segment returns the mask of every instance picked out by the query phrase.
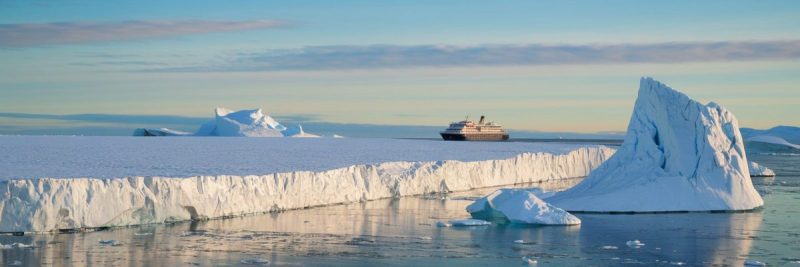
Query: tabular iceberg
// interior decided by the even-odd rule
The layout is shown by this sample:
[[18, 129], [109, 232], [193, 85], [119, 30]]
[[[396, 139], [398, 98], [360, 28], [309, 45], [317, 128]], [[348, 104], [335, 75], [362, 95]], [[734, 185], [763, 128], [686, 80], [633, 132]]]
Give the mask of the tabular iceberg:
[[0, 232], [37, 232], [64, 229], [106, 227], [226, 217], [403, 196], [466, 190], [478, 188], [585, 176], [614, 153], [614, 149], [602, 146], [592, 146], [573, 149], [562, 153], [524, 153], [508, 159], [471, 161], [406, 161], [356, 165], [322, 171], [296, 171], [257, 175], [217, 175], [186, 177], [135, 176], [113, 179], [79, 178], [54, 178], [16, 179], [0, 181]]
[[214, 120], [204, 124], [193, 134], [188, 133], [165, 128], [153, 129], [155, 128], [141, 128], [134, 131], [134, 136], [231, 136], [256, 137], [320, 137], [317, 135], [305, 133], [300, 125], [296, 127], [288, 128], [280, 124], [270, 116], [263, 113], [262, 109], [233, 111], [223, 108], [216, 108]]
[[513, 223], [530, 224], [555, 225], [576, 225], [581, 223], [580, 219], [569, 213], [559, 208], [553, 206], [538, 198], [532, 191], [524, 189], [500, 189], [482, 198], [477, 200], [467, 207], [467, 211], [475, 218], [485, 219], [502, 218], [506, 219]]
[[751, 183], [744, 146], [737, 121], [732, 113], [713, 102], [703, 105], [651, 78], [642, 78], [637, 98], [624, 143], [615, 155], [594, 171], [583, 181], [574, 187], [544, 200], [567, 211], [602, 212], [655, 212], [733, 210], [748, 210], [763, 206], [763, 200]]

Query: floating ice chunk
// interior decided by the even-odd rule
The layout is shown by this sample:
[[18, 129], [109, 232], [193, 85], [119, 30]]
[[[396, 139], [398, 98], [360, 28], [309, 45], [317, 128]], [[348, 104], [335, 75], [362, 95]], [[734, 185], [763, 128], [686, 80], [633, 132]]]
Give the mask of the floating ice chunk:
[[453, 225], [451, 224], [446, 222], [438, 221], [436, 224], [437, 227], [450, 227]]
[[334, 135], [331, 137], [336, 138], [344, 138], [344, 136], [336, 134], [332, 134]]
[[487, 221], [483, 220], [475, 219], [461, 219], [457, 220], [451, 220], [449, 223], [453, 226], [481, 226], [490, 225], [491, 223]]
[[617, 246], [609, 245], [604, 245], [606, 246], [602, 246], [601, 249], [608, 250], [615, 250], [619, 248]]
[[133, 234], [136, 236], [146, 236], [153, 235], [153, 233], [149, 232], [137, 232]]
[[751, 260], [749, 259], [744, 262], [744, 266], [753, 267], [763, 267], [767, 266], [767, 264], [763, 262], [755, 260]]
[[676, 262], [669, 262], [669, 264], [679, 266], [687, 265], [685, 264], [687, 263], [678, 261]]
[[538, 198], [533, 192], [523, 189], [500, 189], [476, 201], [467, 207], [467, 211], [475, 218], [487, 219], [498, 218], [505, 218], [514, 223], [532, 224], [553, 225], [576, 225], [581, 223], [580, 219], [569, 213], [559, 208], [553, 206]]
[[684, 94], [650, 78], [642, 78], [638, 94], [624, 143], [616, 153], [576, 186], [544, 200], [568, 211], [615, 212], [659, 212], [682, 211], [748, 210], [763, 206], [763, 200], [752, 184], [748, 170], [745, 150], [736, 119], [730, 111], [712, 102], [706, 105], [696, 102]]
[[525, 241], [523, 240], [514, 240], [513, 243], [520, 244], [525, 244]]
[[22, 262], [18, 260], [14, 260], [14, 261], [9, 264], [9, 265], [14, 266], [21, 266], [22, 264]]
[[528, 265], [534, 265], [538, 264], [538, 260], [532, 257], [524, 256], [522, 258], [522, 263]]
[[116, 240], [108, 239], [110, 240], [99, 240], [99, 243], [102, 245], [119, 246], [123, 245], [122, 244]]
[[7, 245], [0, 243], [0, 249], [4, 249], [23, 248], [36, 248], [36, 246], [32, 244], [27, 244], [19, 243], [15, 242]]
[[639, 248], [643, 246], [645, 246], [645, 244], [638, 240], [634, 240], [630, 241], [627, 241], [626, 244], [628, 247], [635, 248]]
[[266, 259], [260, 258], [248, 258], [240, 260], [240, 263], [246, 265], [269, 265], [270, 263], [270, 261]]
[[755, 162], [751, 161], [748, 162], [748, 167], [750, 172], [750, 176], [753, 177], [770, 177], [775, 176], [775, 172], [772, 170]]

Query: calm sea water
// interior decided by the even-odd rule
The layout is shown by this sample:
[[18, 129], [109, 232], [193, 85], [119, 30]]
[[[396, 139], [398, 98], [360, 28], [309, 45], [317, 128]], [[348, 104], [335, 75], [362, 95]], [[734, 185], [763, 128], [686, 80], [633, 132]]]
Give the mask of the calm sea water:
[[[742, 266], [746, 260], [756, 260], [779, 266], [800, 266], [800, 156], [751, 155], [750, 159], [776, 170], [778, 176], [773, 178], [753, 178], [767, 205], [759, 211], [736, 213], [693, 213], [622, 215], [576, 214], [584, 223], [579, 226], [526, 226], [503, 224], [479, 227], [451, 228], [436, 227], [436, 222], [469, 217], [464, 209], [473, 199], [493, 190], [489, 189], [455, 193], [444, 196], [423, 196], [326, 207], [230, 219], [124, 228], [89, 233], [0, 236], [0, 243], [7, 245], [12, 243], [33, 244], [33, 248], [14, 246], [0, 250], [0, 265], [113, 266], [232, 266], [267, 263], [271, 266], [518, 266], [523, 264], [522, 257], [536, 258], [539, 266], [609, 266], [628, 265], [651, 266], [701, 266], [718, 265]], [[580, 179], [533, 185], [554, 189], [571, 186]], [[644, 246], [635, 249], [625, 245], [629, 240], [640, 240]], [[110, 244], [102, 244], [100, 240], [115, 240]]]

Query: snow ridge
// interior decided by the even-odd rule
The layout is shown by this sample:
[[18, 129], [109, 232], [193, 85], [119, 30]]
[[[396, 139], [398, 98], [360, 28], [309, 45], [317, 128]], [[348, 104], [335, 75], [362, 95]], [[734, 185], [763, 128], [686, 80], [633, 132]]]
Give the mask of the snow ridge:
[[614, 212], [658, 212], [681, 211], [737, 210], [749, 210], [763, 205], [763, 200], [754, 188], [750, 179], [745, 152], [737, 121], [732, 113], [715, 103], [703, 105], [657, 81], [646, 77], [641, 79], [639, 91], [624, 143], [616, 154], [578, 185], [544, 200], [567, 211]]
[[0, 181], [0, 232], [37, 232], [64, 229], [104, 227], [218, 218], [334, 204], [431, 193], [466, 190], [478, 188], [585, 176], [614, 153], [615, 149], [602, 146], [577, 148], [564, 154], [538, 153], [524, 153], [509, 159], [466, 162], [458, 161], [397, 162], [357, 165], [318, 172], [305, 171], [243, 176], [216, 175], [181, 178], [159, 177], [131, 177], [120, 179], [98, 179], [90, 178], [56, 179], [49, 178]]

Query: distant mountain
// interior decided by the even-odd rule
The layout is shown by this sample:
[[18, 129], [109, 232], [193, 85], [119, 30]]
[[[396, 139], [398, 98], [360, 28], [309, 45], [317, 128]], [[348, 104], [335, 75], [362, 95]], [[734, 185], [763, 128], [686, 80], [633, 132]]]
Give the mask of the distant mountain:
[[740, 128], [740, 131], [745, 141], [745, 145], [748, 151], [779, 153], [796, 153], [800, 151], [800, 127], [786, 126], [778, 126], [770, 129], [763, 130], [748, 128]]
[[740, 132], [745, 140], [758, 136], [765, 135], [779, 137], [791, 143], [796, 144], [800, 144], [800, 127], [790, 126], [777, 126], [770, 129], [764, 130], [749, 128], [740, 128]]

